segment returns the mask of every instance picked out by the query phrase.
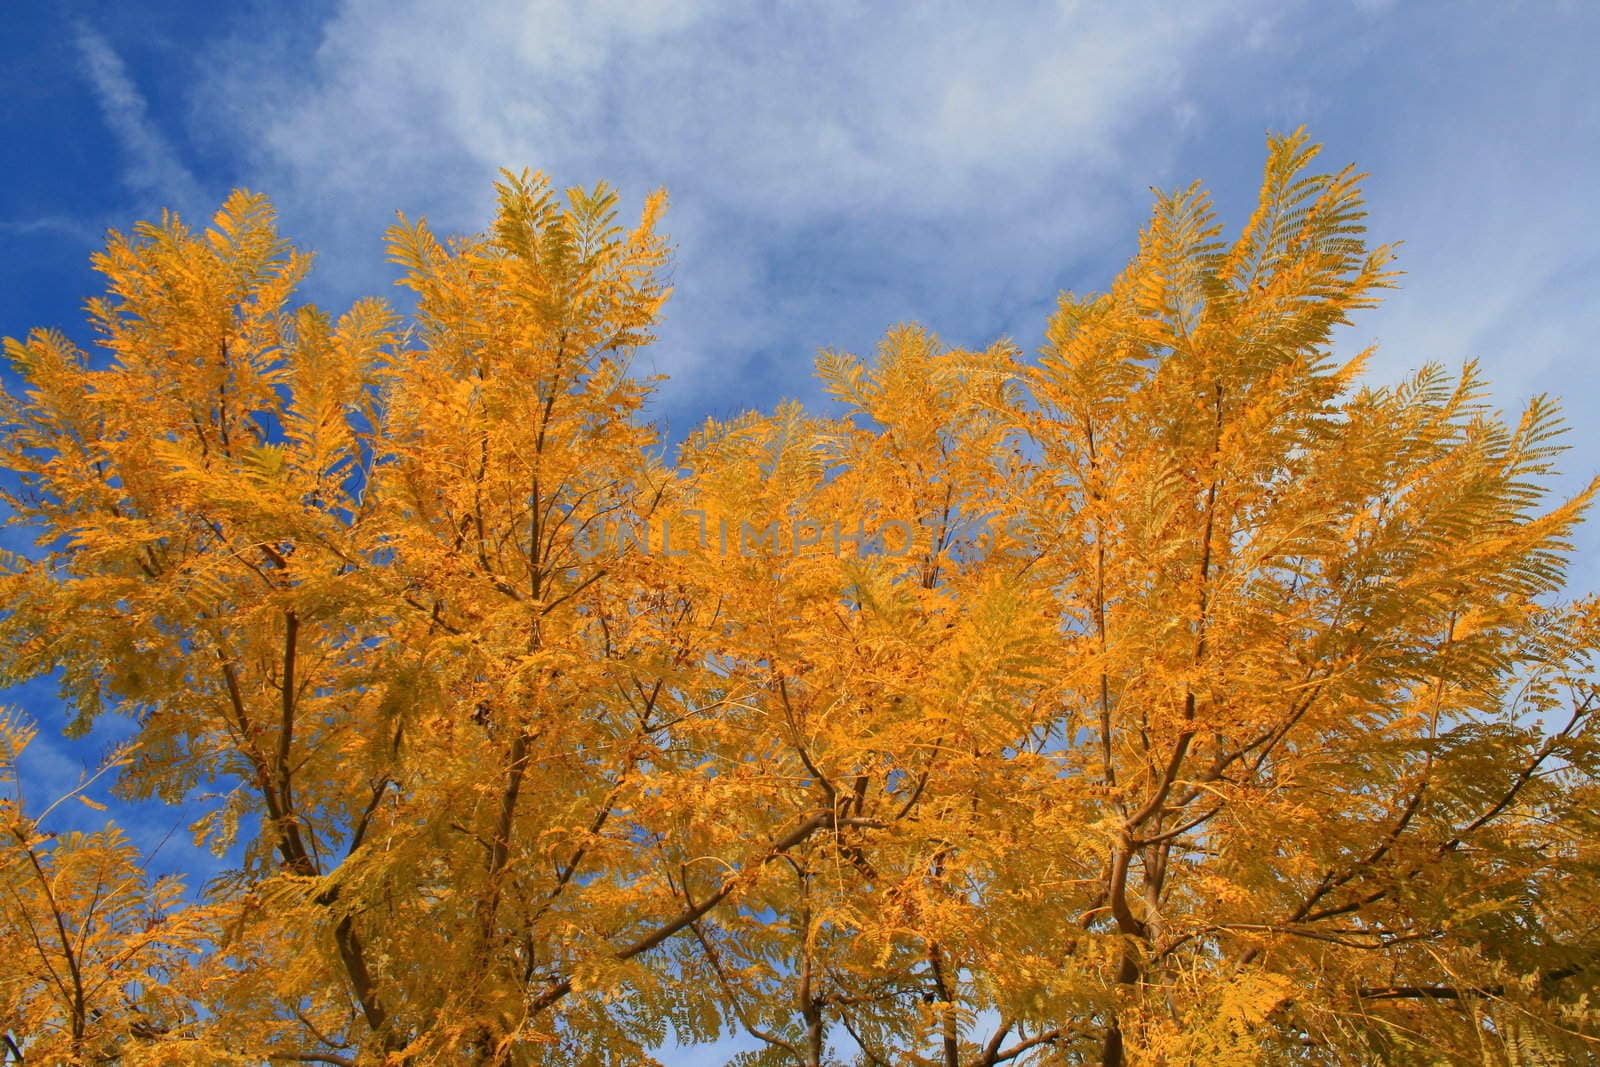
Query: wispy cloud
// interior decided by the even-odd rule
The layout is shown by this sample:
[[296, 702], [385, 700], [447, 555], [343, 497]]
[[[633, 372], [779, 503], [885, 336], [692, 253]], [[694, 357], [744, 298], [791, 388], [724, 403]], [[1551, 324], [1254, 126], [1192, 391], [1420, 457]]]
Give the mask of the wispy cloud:
[[101, 33], [80, 22], [73, 32], [82, 61], [83, 71], [94, 91], [106, 124], [122, 149], [125, 167], [124, 181], [133, 190], [156, 205], [186, 208], [203, 207], [204, 202], [200, 185], [151, 118], [146, 101], [131, 78], [123, 61]]
[[98, 243], [103, 235], [82, 220], [62, 215], [50, 215], [27, 219], [0, 219], [0, 232], [24, 237], [44, 235], [67, 239], [76, 244], [92, 246]]
[[974, 344], [1042, 316], [1067, 257], [1125, 238], [1145, 208], [1149, 180], [1164, 175], [1196, 107], [1185, 89], [1218, 41], [1244, 35], [1269, 5], [1200, 3], [1103, 9], [1036, 2], [1012, 4], [1010, 19], [960, 5], [744, 5], [708, 0], [638, 4], [489, 1], [465, 17], [428, 2], [347, 0], [326, 23], [312, 53], [270, 55], [257, 38], [241, 39], [210, 90], [212, 114], [226, 114], [256, 181], [278, 200], [291, 227], [367, 286], [377, 273], [378, 233], [397, 209], [426, 214], [444, 229], [477, 229], [488, 217], [490, 180], [499, 166], [540, 166], [560, 183], [613, 179], [631, 199], [664, 184], [675, 197], [667, 225], [678, 246], [677, 288], [652, 364], [677, 376], [717, 364], [714, 384], [695, 376], [696, 405], [762, 401], [809, 388], [809, 360], [819, 345], [865, 346], [896, 319], [923, 318], [936, 328], [973, 330], [951, 340]]

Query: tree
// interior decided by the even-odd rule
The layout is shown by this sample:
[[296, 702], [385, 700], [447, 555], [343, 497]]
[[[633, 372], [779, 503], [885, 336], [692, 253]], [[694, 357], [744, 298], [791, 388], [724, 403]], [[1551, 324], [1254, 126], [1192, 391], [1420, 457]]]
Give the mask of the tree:
[[[1334, 360], [1332, 332], [1392, 282], [1389, 248], [1366, 248], [1356, 173], [1308, 174], [1316, 149], [1298, 134], [1271, 140], [1258, 210], [1230, 243], [1198, 186], [1159, 198], [1134, 259], [1104, 295], [1062, 298], [1035, 363], [1004, 341], [980, 352], [949, 349], [922, 327], [896, 327], [871, 360], [825, 351], [817, 369], [838, 407], [826, 418], [790, 405], [703, 426], [667, 463], [629, 365], [666, 300], [660, 193], [627, 231], [607, 186], [555, 196], [541, 176], [506, 174], [490, 232], [446, 242], [402, 218], [389, 244], [417, 303], [408, 318], [371, 299], [336, 318], [290, 302], [310, 260], [278, 236], [266, 201], [235, 192], [203, 234], [170, 217], [112, 238], [97, 262], [109, 291], [89, 306], [102, 356], [45, 330], [5, 346], [24, 391], [0, 398], [7, 503], [40, 550], [4, 560], [0, 665], [8, 682], [54, 674], [81, 730], [109, 711], [139, 723], [117, 766], [120, 796], [178, 799], [215, 780], [228, 788], [193, 833], [242, 862], [196, 897], [149, 878], [119, 832], [52, 840], [18, 800], [4, 810], [4, 944], [26, 977], [2, 983], [11, 1059], [32, 1063], [633, 1064], [664, 1044], [742, 1032], [759, 1045], [740, 1064], [887, 1064], [1580, 1061], [1600, 1053], [1600, 1020], [1588, 998], [1600, 953], [1593, 667], [1600, 603], [1560, 599], [1566, 542], [1596, 488], [1548, 506], [1559, 418], [1543, 397], [1509, 425], [1490, 410], [1478, 371], [1429, 368], [1393, 389], [1359, 386], [1363, 358]], [[8, 718], [8, 763], [28, 732]]]

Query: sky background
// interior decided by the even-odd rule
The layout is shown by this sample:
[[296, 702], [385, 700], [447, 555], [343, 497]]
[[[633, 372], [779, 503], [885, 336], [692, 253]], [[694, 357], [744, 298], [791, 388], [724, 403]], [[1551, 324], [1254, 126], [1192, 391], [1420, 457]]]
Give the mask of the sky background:
[[[759, 4], [594, 0], [584, 3], [480, 2], [467, 11], [415, 0], [248, 3], [10, 3], [0, 18], [0, 337], [52, 325], [87, 343], [81, 305], [100, 288], [87, 262], [106, 232], [170, 207], [199, 222], [237, 185], [269, 194], [285, 233], [320, 256], [304, 297], [335, 310], [373, 292], [401, 300], [381, 237], [398, 209], [451, 233], [487, 224], [499, 167], [543, 169], [559, 186], [612, 181], [632, 218], [649, 189], [667, 187], [676, 290], [643, 370], [671, 375], [651, 409], [675, 438], [701, 420], [792, 397], [817, 401], [810, 362], [822, 346], [867, 353], [890, 324], [919, 320], [952, 345], [981, 346], [1005, 335], [1034, 352], [1059, 290], [1103, 290], [1132, 253], [1155, 186], [1168, 190], [1201, 178], [1235, 233], [1255, 198], [1268, 133], [1307, 125], [1329, 170], [1352, 162], [1373, 175], [1366, 185], [1374, 241], [1400, 241], [1401, 288], [1340, 336], [1341, 351], [1380, 344], [1369, 378], [1390, 383], [1426, 361], [1480, 360], [1508, 412], [1541, 391], [1561, 396], [1572, 427], [1560, 490], [1572, 491], [1600, 470], [1595, 338], [1600, 338], [1600, 64], [1600, 4], [1217, 3]], [[49, 682], [3, 695], [41, 721], [42, 735], [23, 765], [31, 801], [68, 786], [118, 732], [112, 722], [85, 743], [64, 742]], [[178, 825], [154, 866], [200, 872], [205, 863], [187, 842], [185, 813], [146, 809], [123, 816], [137, 842], [151, 849]], [[1579, 533], [1571, 591], [1600, 589], [1600, 521]], [[77, 808], [54, 817], [61, 828], [95, 818]], [[722, 1053], [695, 1053], [672, 1064], [721, 1063]]]

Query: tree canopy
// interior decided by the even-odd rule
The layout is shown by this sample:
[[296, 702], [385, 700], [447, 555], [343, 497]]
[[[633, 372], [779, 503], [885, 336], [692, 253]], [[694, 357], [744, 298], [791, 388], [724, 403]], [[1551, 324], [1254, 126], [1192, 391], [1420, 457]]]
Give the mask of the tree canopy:
[[1270, 140], [1258, 207], [1231, 241], [1199, 185], [1158, 197], [1133, 259], [1103, 294], [1061, 296], [1036, 359], [1004, 339], [979, 352], [948, 347], [921, 325], [890, 329], [870, 359], [829, 350], [815, 366], [834, 404], [709, 420], [669, 455], [645, 408], [653, 382], [631, 373], [668, 296], [660, 193], [628, 229], [609, 186], [555, 192], [542, 175], [505, 173], [491, 229], [451, 240], [403, 217], [387, 237], [415, 310], [362, 299], [338, 317], [295, 300], [311, 259], [278, 234], [266, 199], [236, 191], [202, 231], [170, 215], [111, 237], [95, 259], [107, 291], [87, 305], [98, 351], [46, 329], [4, 344], [18, 388], [0, 395], [4, 503], [38, 550], [0, 559], [0, 676], [57, 679], [77, 732], [110, 713], [138, 724], [109, 766], [122, 799], [215, 797], [192, 834], [234, 864], [203, 887], [152, 876], [121, 829], [56, 835], [16, 775], [35, 727], [16, 711], [0, 716], [0, 1003], [5, 1061], [32, 1064], [644, 1064], [663, 1046], [744, 1035], [739, 1067], [834, 1063], [984, 1067], [998, 1064], [1592, 1062], [1600, 1051], [1600, 833], [1595, 665], [1600, 603], [1563, 592], [1568, 540], [1595, 490], [1549, 499], [1561, 420], [1546, 397], [1504, 419], [1476, 368], [1425, 368], [1395, 387], [1363, 385], [1364, 356], [1335, 359], [1333, 333], [1393, 283], [1390, 247], [1366, 245], [1357, 172], [1314, 173], [1315, 147], [1300, 133]]

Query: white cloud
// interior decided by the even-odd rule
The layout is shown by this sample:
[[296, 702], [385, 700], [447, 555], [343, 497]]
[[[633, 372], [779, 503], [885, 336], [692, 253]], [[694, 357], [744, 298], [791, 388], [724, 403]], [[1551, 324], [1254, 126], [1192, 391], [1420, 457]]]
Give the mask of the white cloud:
[[158, 204], [186, 208], [204, 205], [200, 186], [158, 127], [151, 121], [145, 99], [131, 79], [121, 58], [101, 34], [81, 22], [75, 29], [75, 41], [83, 62], [83, 71], [93, 89], [106, 124], [123, 150], [126, 169], [124, 180], [136, 192]]
[[104, 236], [82, 220], [62, 215], [46, 215], [27, 219], [0, 219], [0, 232], [22, 236], [49, 235], [87, 246], [97, 245]]
[[[397, 209], [426, 214], [444, 229], [477, 229], [488, 219], [491, 180], [498, 166], [536, 166], [563, 185], [613, 179], [633, 201], [658, 184], [675, 194], [666, 225], [679, 247], [676, 293], [653, 362], [706, 394], [705, 364], [722, 363], [711, 391], [745, 378], [792, 392], [806, 388], [811, 354], [823, 344], [865, 345], [897, 318], [921, 317], [935, 327], [999, 332], [996, 308], [1047, 305], [1055, 273], [1082, 245], [1130, 233], [1145, 208], [1150, 177], [1165, 171], [1177, 137], [1137, 137], [1152, 122], [1177, 133], [1192, 123], [1197, 103], [1184, 93], [1188, 73], [1223, 36], [1247, 32], [1253, 5], [1194, 4], [1106, 9], [1082, 5], [1016, 5], [1008, 18], [960, 5], [742, 5], [706, 0], [654, 4], [491, 2], [466, 15], [423, 1], [347, 0], [324, 26], [313, 55], [276, 56], [245, 39], [208, 96], [211, 115], [226, 114], [249, 158], [252, 181], [277, 199], [292, 232], [345, 265], [338, 279], [368, 289], [378, 277], [379, 233]], [[981, 306], [979, 323], [961, 318]]]
[[1036, 177], [1051, 164], [1100, 169], [1115, 161], [1134, 122], [1151, 109], [1176, 100], [1186, 68], [1238, 14], [1218, 3], [1108, 13], [1067, 6], [1007, 19], [938, 4], [889, 13], [838, 5], [815, 9], [783, 4], [761, 14], [715, 1], [662, 4], [641, 13], [623, 5], [501, 2], [480, 5], [468, 19], [433, 4], [349, 0], [327, 24], [309, 70], [289, 68], [273, 86], [252, 78], [229, 89], [252, 99], [234, 113], [249, 116], [262, 163], [324, 190], [358, 188], [460, 203], [464, 192], [434, 180], [523, 162], [590, 172], [607, 166], [647, 180], [690, 177], [725, 201], [771, 213], [878, 207], [923, 213], [965, 202], [997, 171]]

